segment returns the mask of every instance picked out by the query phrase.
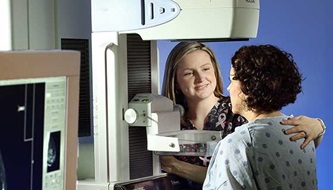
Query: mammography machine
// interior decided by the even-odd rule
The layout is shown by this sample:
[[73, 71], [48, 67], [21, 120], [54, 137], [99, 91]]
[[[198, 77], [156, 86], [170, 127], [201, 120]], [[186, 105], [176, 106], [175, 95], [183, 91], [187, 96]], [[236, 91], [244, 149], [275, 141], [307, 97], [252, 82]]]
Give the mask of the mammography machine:
[[[92, 174], [88, 176], [81, 175], [77, 186], [79, 190], [104, 189], [162, 189], [171, 184], [165, 178], [165, 174], [161, 173], [158, 157], [159, 154], [189, 154], [191, 149], [193, 155], [209, 153], [207, 146], [214, 147], [214, 143], [220, 138], [218, 134], [206, 134], [207, 138], [202, 134], [192, 133], [184, 133], [176, 130], [178, 126], [176, 119], [166, 119], [180, 117], [172, 104], [158, 95], [159, 85], [158, 50], [156, 40], [194, 40], [215, 41], [246, 40], [256, 37], [259, 20], [259, 1], [236, 0], [220, 1], [208, 1], [196, 0], [190, 2], [186, 0], [163, 1], [153, 0], [125, 5], [130, 1], [97, 0], [91, 0], [92, 28], [92, 66], [94, 141], [93, 145], [94, 159], [91, 163], [95, 166]], [[127, 18], [135, 18], [139, 23], [128, 26]], [[80, 156], [79, 162], [90, 163]], [[120, 25], [107, 23], [116, 23], [117, 19], [121, 21]], [[122, 12], [121, 16], [112, 14], [116, 12]], [[197, 140], [204, 137], [205, 141]], [[158, 106], [162, 104], [166, 106]]]
[[161, 95], [156, 95], [148, 93], [138, 93], [129, 103], [129, 108], [124, 112], [125, 121], [131, 126], [135, 126], [146, 127], [147, 135], [147, 149], [154, 152], [159, 155], [176, 155], [207, 156], [211, 156], [217, 142], [222, 139], [220, 133], [217, 131], [205, 131], [191, 130], [183, 131], [179, 130], [180, 122], [180, 118], [184, 111], [184, 109], [179, 105], [174, 105], [171, 100]]
[[[159, 95], [159, 51], [157, 47], [157, 40], [177, 40], [222, 41], [247, 40], [256, 37], [259, 23], [259, 1], [245, 0], [227, 0], [223, 1], [197, 0], [82, 0], [69, 1], [65, 0], [35, 1], [5, 0], [0, 3], [0, 13], [6, 13], [0, 19], [5, 21], [7, 27], [3, 27], [7, 35], [2, 38], [6, 48], [15, 50], [28, 49], [76, 49], [81, 51], [81, 80], [84, 73], [89, 78], [80, 81], [80, 107], [79, 134], [84, 130], [84, 137], [80, 137], [78, 166], [77, 173], [78, 178], [77, 185], [77, 190], [146, 189], [172, 189], [166, 175], [161, 172], [158, 159], [160, 154], [183, 154], [202, 155], [209, 154], [209, 150], [219, 138], [219, 134], [188, 132], [177, 131], [179, 112], [172, 103]], [[4, 160], [4, 152], [0, 153]], [[85, 115], [89, 117], [80, 119]], [[142, 114], [142, 109], [147, 112]]]

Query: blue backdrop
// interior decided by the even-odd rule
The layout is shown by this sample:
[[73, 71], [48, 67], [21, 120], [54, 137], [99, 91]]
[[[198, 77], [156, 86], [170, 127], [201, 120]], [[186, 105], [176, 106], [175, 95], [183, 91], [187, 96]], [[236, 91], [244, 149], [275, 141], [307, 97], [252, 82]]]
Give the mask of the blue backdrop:
[[[333, 165], [330, 161], [333, 151], [328, 147], [333, 145], [333, 133], [331, 129], [333, 125], [333, 117], [332, 113], [333, 105], [333, 88], [329, 81], [333, 81], [331, 78], [333, 68], [333, 64], [330, 58], [333, 56], [333, 11], [331, 11], [333, 4], [332, 0], [311, 1], [291, 0], [270, 1], [262, 0], [260, 3], [260, 21], [258, 34], [257, 38], [244, 42], [212, 42], [206, 43], [213, 49], [217, 56], [223, 76], [225, 90], [225, 94], [227, 94], [226, 88], [229, 83], [228, 78], [230, 66], [230, 59], [235, 51], [242, 45], [259, 44], [272, 44], [276, 45], [282, 49], [292, 53], [303, 75], [306, 79], [303, 82], [303, 93], [299, 95], [296, 103], [287, 107], [282, 111], [286, 114], [303, 115], [322, 118], [325, 122], [328, 128], [323, 141], [317, 149], [317, 171], [320, 190], [333, 189]], [[177, 42], [163, 41], [158, 41], [158, 46], [160, 53], [160, 84], [162, 84], [165, 63], [167, 55]]]

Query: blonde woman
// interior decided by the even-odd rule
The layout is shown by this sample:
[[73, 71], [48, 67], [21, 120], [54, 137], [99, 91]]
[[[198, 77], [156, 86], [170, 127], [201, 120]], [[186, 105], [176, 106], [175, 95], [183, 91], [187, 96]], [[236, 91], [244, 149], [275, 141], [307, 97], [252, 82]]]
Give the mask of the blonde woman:
[[[162, 94], [172, 100], [176, 104], [182, 105], [185, 109], [185, 113], [181, 120], [180, 130], [210, 130], [221, 131], [224, 137], [233, 132], [235, 128], [247, 122], [245, 118], [232, 112], [230, 98], [223, 95], [223, 83], [218, 64], [215, 56], [211, 49], [205, 44], [198, 42], [181, 42], [173, 48], [168, 57], [165, 67], [165, 71], [162, 90]], [[174, 189], [201, 189], [205, 178], [208, 164], [210, 158], [205, 157], [185, 156], [160, 156], [162, 170], [168, 173], [174, 185]], [[318, 145], [323, 137], [319, 137], [323, 132], [323, 127], [318, 119], [311, 118], [304, 116], [299, 116], [281, 122], [296, 126], [286, 131], [286, 134], [295, 133], [291, 138], [293, 141], [298, 139], [305, 138], [302, 147], [306, 146], [310, 141], [315, 140]]]

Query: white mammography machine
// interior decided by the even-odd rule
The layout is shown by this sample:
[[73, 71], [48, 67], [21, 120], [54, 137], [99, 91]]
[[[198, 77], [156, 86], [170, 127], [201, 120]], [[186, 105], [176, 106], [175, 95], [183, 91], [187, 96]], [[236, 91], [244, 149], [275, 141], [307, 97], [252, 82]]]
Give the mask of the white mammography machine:
[[[259, 23], [259, 1], [237, 0], [216, 1], [204, 0], [196, 0], [192, 1], [184, 0], [156, 0], [140, 1], [125, 0], [121, 1], [113, 0], [91, 0], [92, 28], [92, 68], [94, 141], [93, 146], [94, 160], [89, 160], [92, 164], [82, 164], [88, 166], [94, 164], [94, 170], [89, 177], [80, 174], [77, 186], [78, 190], [142, 189], [148, 186], [138, 185], [143, 182], [155, 185], [165, 189], [168, 183], [161, 172], [159, 164], [159, 155], [163, 154], [182, 155], [182, 154], [203, 155], [210, 154], [211, 148], [220, 138], [218, 132], [188, 132], [179, 131], [179, 111], [175, 110], [172, 102], [158, 95], [159, 83], [159, 54], [156, 40], [188, 40], [221, 41], [246, 40], [256, 37]], [[138, 20], [140, 24], [125, 26], [130, 22], [127, 20]], [[119, 26], [107, 23], [116, 23], [117, 19], [121, 21]], [[120, 15], [114, 15], [115, 12], [125, 13]], [[78, 160], [83, 161], [84, 155]], [[116, 7], [120, 9], [115, 11]]]
[[142, 126], [146, 127], [147, 133], [147, 149], [156, 153], [154, 154], [165, 155], [177, 155], [200, 156], [211, 156], [216, 144], [221, 138], [220, 132], [216, 131], [206, 131], [190, 130], [180, 131], [180, 117], [184, 111], [182, 107], [179, 105], [174, 106], [173, 102], [169, 99], [161, 95], [147, 94], [137, 94], [129, 103], [129, 107], [125, 113], [125, 119], [129, 124], [131, 126]]

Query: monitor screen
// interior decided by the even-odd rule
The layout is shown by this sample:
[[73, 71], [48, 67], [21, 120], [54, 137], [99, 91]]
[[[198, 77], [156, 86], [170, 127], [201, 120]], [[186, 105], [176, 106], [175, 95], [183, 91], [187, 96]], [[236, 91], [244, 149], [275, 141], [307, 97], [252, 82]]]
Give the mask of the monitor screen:
[[76, 185], [76, 170], [78, 123], [79, 76], [79, 52], [71, 51], [20, 51], [12, 52], [0, 52], [0, 113], [2, 117], [0, 131], [0, 189], [4, 190], [27, 189], [31, 190], [40, 189], [75, 189]]

